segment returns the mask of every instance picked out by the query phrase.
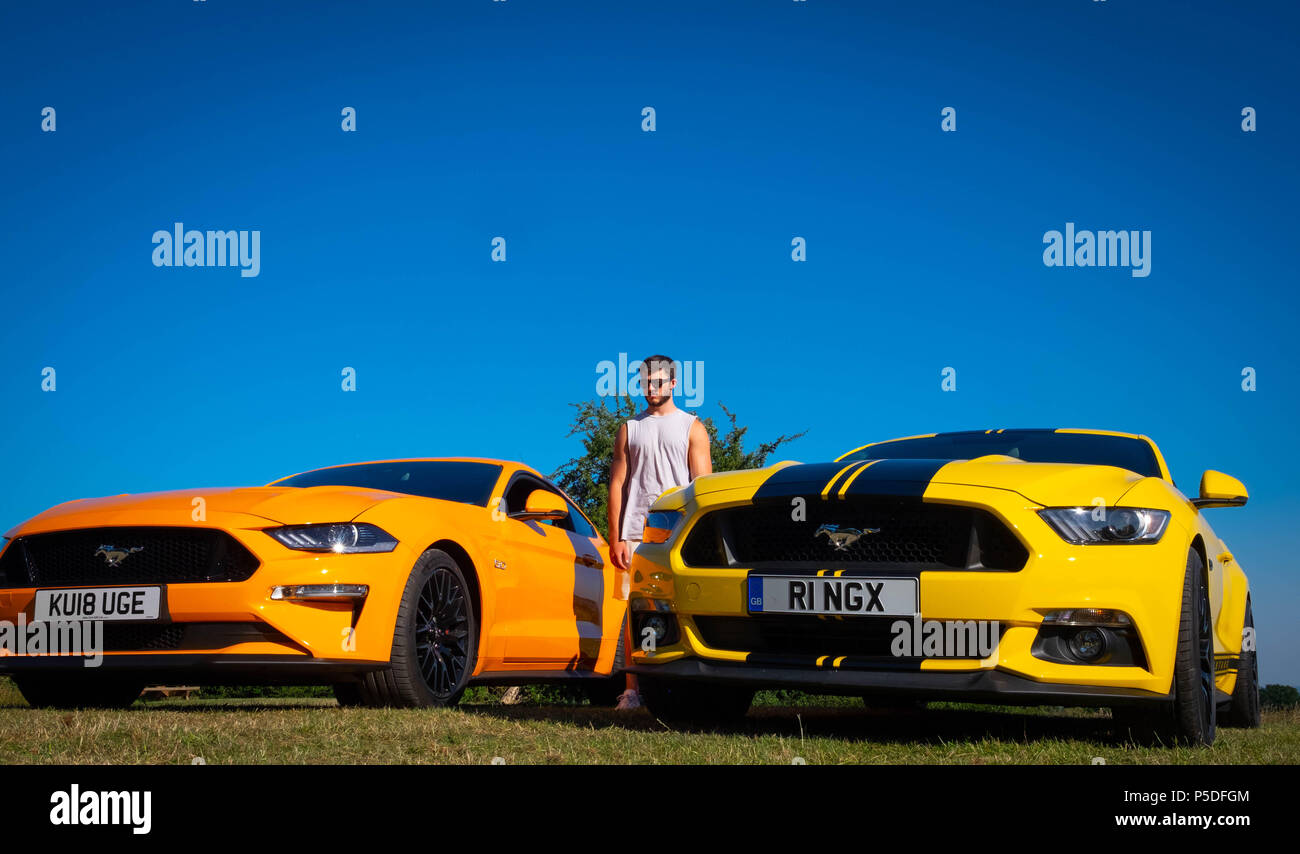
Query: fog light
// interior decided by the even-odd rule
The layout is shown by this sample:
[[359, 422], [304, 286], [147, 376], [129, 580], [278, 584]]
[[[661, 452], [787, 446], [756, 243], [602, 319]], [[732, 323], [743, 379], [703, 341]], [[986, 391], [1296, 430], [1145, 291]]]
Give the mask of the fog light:
[[1071, 652], [1082, 661], [1093, 661], [1105, 654], [1107, 645], [1105, 633], [1101, 630], [1096, 628], [1083, 628], [1073, 633], [1070, 638], [1069, 645]]
[[658, 614], [650, 614], [643, 622], [643, 628], [649, 628], [653, 633], [656, 643], [661, 643], [667, 637], [668, 631], [668, 624], [666, 618]]
[[647, 640], [655, 646], [669, 646], [678, 642], [678, 631], [676, 617], [670, 613], [656, 612], [644, 613], [634, 613], [633, 630], [633, 646], [645, 650]]
[[315, 584], [311, 585], [296, 585], [278, 586], [272, 589], [270, 596], [271, 600], [350, 602], [363, 599], [368, 595], [368, 585], [352, 584]]

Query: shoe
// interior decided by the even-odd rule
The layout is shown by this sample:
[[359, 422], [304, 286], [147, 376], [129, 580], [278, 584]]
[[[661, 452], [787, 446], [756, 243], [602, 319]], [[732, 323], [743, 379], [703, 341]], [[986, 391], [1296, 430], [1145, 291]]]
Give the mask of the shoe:
[[640, 695], [636, 690], [629, 689], [620, 694], [615, 708], [619, 711], [629, 711], [637, 709], [642, 706]]

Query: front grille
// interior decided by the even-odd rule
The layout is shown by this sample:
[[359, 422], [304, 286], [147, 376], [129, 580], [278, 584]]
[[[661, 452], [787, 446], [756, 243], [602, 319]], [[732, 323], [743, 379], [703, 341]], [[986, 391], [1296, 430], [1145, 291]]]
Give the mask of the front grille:
[[293, 645], [287, 636], [268, 626], [258, 623], [205, 622], [175, 623], [121, 623], [107, 622], [103, 624], [103, 648], [105, 652], [140, 652], [174, 650], [217, 650], [242, 643], [265, 642]]
[[[926, 656], [909, 644], [897, 650], [908, 655], [895, 655], [895, 642], [904, 631], [915, 638], [913, 620], [873, 617], [819, 618], [815, 616], [760, 616], [730, 617], [697, 615], [693, 619], [703, 642], [713, 649], [747, 652], [752, 656], [791, 657], [835, 660], [845, 657], [835, 666], [883, 668], [898, 666], [914, 666]], [[930, 656], [966, 660], [981, 659], [976, 647], [964, 641], [946, 656], [932, 651]], [[947, 633], [949, 626], [976, 627], [974, 620], [967, 623], [943, 624]], [[1004, 627], [987, 630], [1000, 641]], [[751, 664], [763, 662], [752, 657]], [[900, 621], [905, 628], [896, 631]]]
[[[768, 502], [710, 512], [698, 521], [680, 551], [685, 564], [695, 567], [808, 568], [852, 567], [861, 568], [904, 567], [914, 569], [1020, 570], [1029, 556], [1017, 537], [999, 520], [986, 510], [896, 497], [866, 496], [824, 500], [818, 496], [804, 497], [804, 519], [794, 520], [791, 501]], [[836, 549], [831, 530], [859, 534], [856, 540]]]
[[248, 580], [259, 565], [258, 559], [232, 536], [216, 529], [172, 527], [107, 527], [28, 535], [11, 542], [0, 561], [0, 585], [7, 587], [67, 586], [105, 584], [233, 582]]
[[890, 646], [894, 636], [891, 627], [897, 620], [890, 618], [868, 617], [838, 620], [799, 616], [763, 617], [726, 617], [697, 615], [693, 619], [704, 643], [711, 648], [766, 654], [829, 656], [849, 655], [891, 658]]
[[151, 625], [147, 624], [120, 624], [104, 623], [103, 628], [103, 647], [105, 652], [142, 651], [173, 650], [178, 649], [184, 638], [186, 629], [184, 624]]

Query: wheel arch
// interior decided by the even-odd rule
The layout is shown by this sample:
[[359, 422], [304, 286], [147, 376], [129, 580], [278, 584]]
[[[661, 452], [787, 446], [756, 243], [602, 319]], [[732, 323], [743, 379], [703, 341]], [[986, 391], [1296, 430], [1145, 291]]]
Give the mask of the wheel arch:
[[483, 635], [482, 581], [476, 566], [468, 551], [456, 541], [448, 539], [440, 539], [430, 544], [427, 548], [441, 550], [451, 556], [466, 575], [468, 580], [472, 580], [470, 592], [474, 616], [479, 628], [480, 639]]
[[1194, 536], [1189, 546], [1189, 549], [1197, 552], [1202, 562], [1203, 581], [1208, 585], [1209, 581], [1210, 562], [1209, 558], [1202, 535], [1198, 532]]

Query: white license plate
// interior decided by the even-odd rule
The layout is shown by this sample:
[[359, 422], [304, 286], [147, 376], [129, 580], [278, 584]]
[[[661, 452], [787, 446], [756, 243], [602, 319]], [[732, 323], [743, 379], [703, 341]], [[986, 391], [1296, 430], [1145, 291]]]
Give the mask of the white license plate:
[[119, 621], [124, 620], [146, 621], [159, 619], [160, 614], [161, 588], [157, 586], [143, 587], [118, 587], [62, 589], [57, 590], [41, 589], [36, 591], [34, 621], [43, 622], [89, 620]]
[[920, 612], [919, 587], [917, 578], [842, 576], [795, 576], [751, 574], [748, 578], [748, 608], [751, 613], [876, 616], [912, 616]]

